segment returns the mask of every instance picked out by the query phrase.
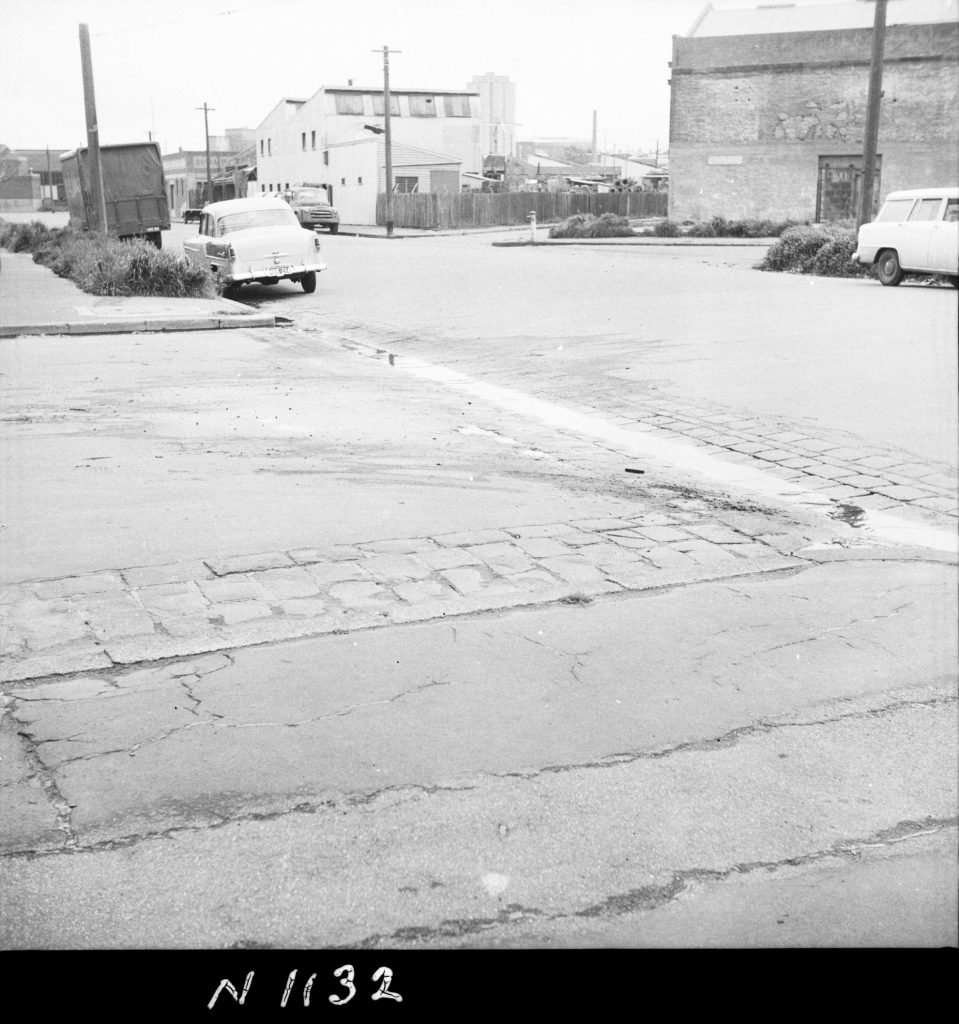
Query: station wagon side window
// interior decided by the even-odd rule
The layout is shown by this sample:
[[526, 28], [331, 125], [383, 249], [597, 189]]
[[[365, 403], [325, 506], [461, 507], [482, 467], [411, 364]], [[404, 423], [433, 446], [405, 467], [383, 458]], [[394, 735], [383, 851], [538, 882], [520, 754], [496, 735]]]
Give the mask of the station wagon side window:
[[942, 196], [938, 197], [921, 199], [911, 213], [908, 219], [911, 221], [929, 221], [939, 219], [942, 203]]
[[915, 201], [913, 197], [904, 199], [895, 199], [887, 200], [877, 218], [877, 221], [894, 222], [905, 221]]
[[951, 222], [959, 221], [959, 198], [951, 199], [948, 199], [944, 214], [944, 220]]

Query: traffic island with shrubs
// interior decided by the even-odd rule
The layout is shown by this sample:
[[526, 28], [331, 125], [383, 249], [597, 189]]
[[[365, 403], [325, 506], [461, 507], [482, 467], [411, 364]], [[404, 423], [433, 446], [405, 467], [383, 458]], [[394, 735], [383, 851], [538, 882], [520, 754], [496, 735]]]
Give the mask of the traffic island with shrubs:
[[0, 223], [0, 246], [15, 252], [32, 252], [34, 261], [49, 268], [59, 276], [70, 279], [86, 293], [104, 296], [144, 296], [190, 298], [217, 298], [217, 283], [206, 268], [198, 266], [185, 257], [166, 252], [141, 239], [122, 240], [68, 228], [49, 228], [35, 221], [27, 224]]
[[864, 266], [851, 258], [857, 247], [857, 240], [854, 232], [843, 228], [818, 224], [791, 227], [782, 234], [755, 266], [758, 270], [786, 272], [820, 276], [854, 278], [876, 277], [873, 266]]
[[631, 237], [635, 234], [627, 217], [609, 213], [604, 213], [597, 217], [587, 214], [576, 214], [550, 227], [548, 237], [558, 239], [587, 238]]

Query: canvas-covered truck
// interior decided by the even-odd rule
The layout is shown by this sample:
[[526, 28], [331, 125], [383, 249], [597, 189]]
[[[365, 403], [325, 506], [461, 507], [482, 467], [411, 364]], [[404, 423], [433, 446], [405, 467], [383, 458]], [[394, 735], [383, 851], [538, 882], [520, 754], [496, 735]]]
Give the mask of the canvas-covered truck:
[[[166, 184], [159, 145], [154, 142], [138, 142], [129, 144], [103, 145], [99, 149], [107, 220], [107, 233], [121, 239], [139, 237], [151, 242], [159, 249], [162, 244], [161, 231], [171, 228]], [[71, 226], [89, 230], [96, 224], [88, 149], [80, 148], [62, 154], [60, 159]]]

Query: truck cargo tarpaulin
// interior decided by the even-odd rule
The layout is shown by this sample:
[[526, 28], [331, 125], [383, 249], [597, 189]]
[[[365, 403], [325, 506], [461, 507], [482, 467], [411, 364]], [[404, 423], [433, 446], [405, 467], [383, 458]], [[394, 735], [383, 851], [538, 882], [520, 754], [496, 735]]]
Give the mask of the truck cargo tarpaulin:
[[[144, 237], [159, 247], [161, 243], [161, 231], [170, 229], [169, 209], [161, 155], [157, 142], [100, 146], [100, 159], [109, 234], [123, 238]], [[88, 149], [82, 148], [60, 155], [71, 226], [90, 229], [94, 224], [93, 204]]]

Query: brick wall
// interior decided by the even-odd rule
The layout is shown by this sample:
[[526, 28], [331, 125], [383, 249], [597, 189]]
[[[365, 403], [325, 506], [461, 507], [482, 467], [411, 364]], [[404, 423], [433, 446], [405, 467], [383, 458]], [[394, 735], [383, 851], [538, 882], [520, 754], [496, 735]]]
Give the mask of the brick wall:
[[[819, 158], [862, 154], [872, 30], [674, 39], [670, 145], [670, 218], [700, 220], [713, 216], [811, 220], [815, 217]], [[892, 27], [887, 30], [878, 152], [882, 155], [880, 195], [899, 188], [959, 184], [959, 121], [955, 113], [959, 99], [959, 23]]]

